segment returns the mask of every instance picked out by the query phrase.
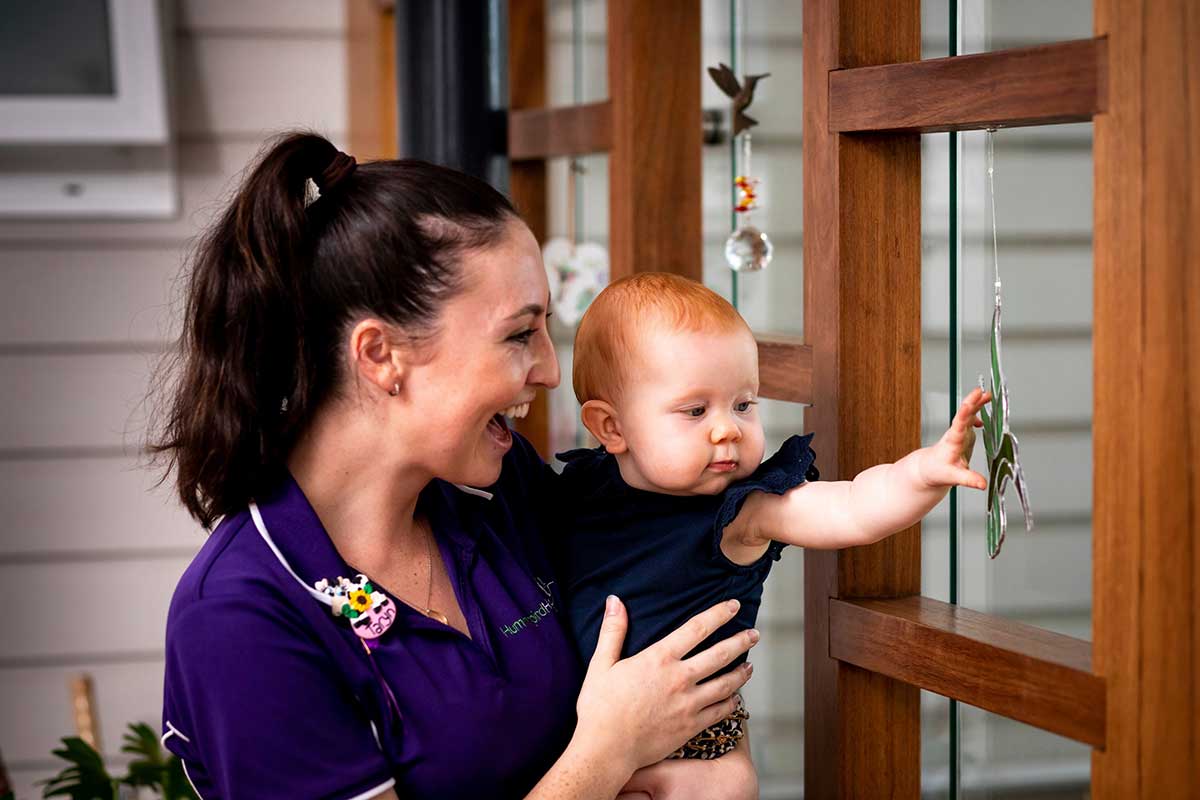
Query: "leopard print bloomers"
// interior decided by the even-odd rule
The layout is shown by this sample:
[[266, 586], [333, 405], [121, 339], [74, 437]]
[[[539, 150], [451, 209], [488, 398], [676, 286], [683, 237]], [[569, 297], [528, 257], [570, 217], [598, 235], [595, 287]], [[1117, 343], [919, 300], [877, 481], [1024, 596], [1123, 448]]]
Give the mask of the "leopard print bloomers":
[[735, 749], [738, 743], [745, 735], [742, 723], [750, 718], [739, 693], [737, 707], [729, 716], [712, 726], [706, 728], [667, 757], [673, 759], [685, 758], [710, 760], [719, 757]]

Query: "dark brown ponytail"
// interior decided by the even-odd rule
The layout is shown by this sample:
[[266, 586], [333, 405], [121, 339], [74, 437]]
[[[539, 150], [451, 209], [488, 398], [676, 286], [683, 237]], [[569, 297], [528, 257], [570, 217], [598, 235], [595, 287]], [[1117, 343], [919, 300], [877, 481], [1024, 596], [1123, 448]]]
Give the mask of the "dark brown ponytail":
[[[484, 182], [453, 170], [413, 160], [374, 162], [358, 166], [325, 139], [313, 134], [291, 133], [275, 141], [250, 172], [228, 208], [199, 244], [190, 263], [181, 342], [162, 368], [156, 430], [148, 449], [167, 475], [174, 469], [179, 494], [188, 511], [208, 529], [223, 515], [239, 510], [281, 478], [289, 450], [315, 411], [340, 386], [339, 342], [355, 322], [374, 315], [415, 336], [432, 332], [443, 303], [459, 288], [457, 260], [464, 251], [498, 243], [516, 214], [509, 201]], [[320, 198], [306, 206], [306, 185], [312, 178], [320, 189]]]

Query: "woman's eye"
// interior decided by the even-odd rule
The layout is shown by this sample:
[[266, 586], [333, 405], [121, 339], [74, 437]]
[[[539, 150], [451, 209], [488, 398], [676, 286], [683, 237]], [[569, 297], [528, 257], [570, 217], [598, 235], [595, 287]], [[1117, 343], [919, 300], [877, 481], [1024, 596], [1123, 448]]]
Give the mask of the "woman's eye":
[[535, 333], [537, 332], [537, 329], [529, 329], [520, 333], [510, 336], [508, 340], [517, 342], [521, 344], [527, 344]]

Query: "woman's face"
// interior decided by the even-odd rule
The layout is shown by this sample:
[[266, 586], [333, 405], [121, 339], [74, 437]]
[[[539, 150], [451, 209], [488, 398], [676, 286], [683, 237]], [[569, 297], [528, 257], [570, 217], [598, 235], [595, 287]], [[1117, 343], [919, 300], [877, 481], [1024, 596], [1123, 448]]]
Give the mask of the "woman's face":
[[561, 373], [546, 325], [549, 289], [538, 244], [524, 222], [512, 221], [503, 240], [490, 248], [466, 253], [461, 262], [462, 290], [443, 307], [437, 332], [420, 362], [412, 366], [406, 382], [409, 411], [418, 414], [407, 441], [419, 445], [431, 473], [444, 480], [475, 486], [488, 486], [499, 478], [502, 457], [512, 445], [511, 432], [501, 415], [526, 408], [538, 389], [557, 386]]

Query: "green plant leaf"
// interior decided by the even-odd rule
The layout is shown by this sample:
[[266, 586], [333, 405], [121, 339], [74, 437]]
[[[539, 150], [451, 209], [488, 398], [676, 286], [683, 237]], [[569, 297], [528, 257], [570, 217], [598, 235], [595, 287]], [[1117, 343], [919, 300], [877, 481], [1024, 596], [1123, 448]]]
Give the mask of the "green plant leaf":
[[131, 723], [123, 737], [122, 752], [139, 757], [130, 762], [128, 774], [121, 780], [126, 785], [160, 788], [162, 784], [166, 767], [159, 739], [154, 730], [144, 723]]
[[182, 761], [176, 756], [172, 754], [167, 757], [167, 763], [164, 774], [162, 794], [164, 800], [201, 800], [194, 791], [190, 781], [184, 773]]
[[118, 783], [108, 772], [99, 753], [90, 745], [78, 737], [65, 737], [61, 740], [63, 746], [52, 751], [53, 755], [66, 761], [70, 764], [54, 777], [38, 782], [44, 787], [42, 797], [68, 797], [74, 800], [109, 800], [116, 797]]

